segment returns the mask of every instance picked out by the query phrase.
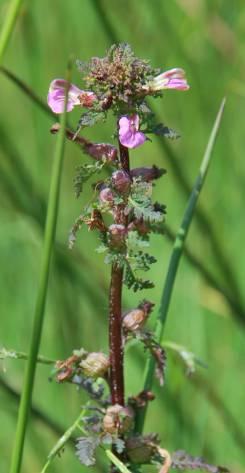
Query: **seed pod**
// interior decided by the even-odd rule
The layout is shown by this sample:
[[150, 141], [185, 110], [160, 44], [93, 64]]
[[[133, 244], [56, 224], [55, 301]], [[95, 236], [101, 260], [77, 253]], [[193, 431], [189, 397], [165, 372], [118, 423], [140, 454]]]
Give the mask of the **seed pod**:
[[124, 315], [122, 325], [123, 323], [123, 328], [131, 332], [138, 330], [144, 324], [147, 317], [143, 309], [133, 309]]
[[149, 301], [143, 299], [142, 303], [139, 304], [138, 308], [131, 310], [124, 314], [123, 319], [123, 326], [126, 331], [130, 331], [132, 332], [137, 330], [143, 326], [147, 319], [154, 306], [154, 304]]
[[103, 203], [112, 204], [113, 202], [114, 196], [112, 190], [108, 187], [106, 187], [100, 191], [99, 198], [102, 204]]
[[150, 436], [148, 437], [139, 436], [135, 437], [131, 437], [126, 440], [126, 451], [129, 458], [133, 463], [142, 464], [149, 463], [152, 457], [157, 451], [157, 445], [154, 444]]
[[110, 365], [108, 356], [101, 352], [91, 352], [86, 358], [86, 359], [81, 361], [80, 366], [82, 369], [82, 371], [86, 376], [95, 378], [104, 376], [108, 370]]
[[118, 404], [109, 407], [108, 408], [104, 417], [103, 422], [104, 431], [113, 434], [122, 434], [128, 431], [132, 428], [134, 419], [134, 411], [130, 406], [124, 407]]
[[113, 187], [119, 192], [122, 193], [126, 193], [129, 189], [131, 182], [130, 175], [129, 177], [128, 173], [123, 170], [116, 170], [112, 175], [111, 179]]
[[131, 170], [130, 173], [131, 178], [134, 178], [141, 177], [143, 181], [149, 182], [153, 180], [157, 179], [167, 172], [166, 171], [165, 169], [161, 169], [156, 166], [151, 166], [153, 167], [144, 167], [136, 168]]
[[117, 161], [118, 155], [117, 149], [112, 145], [111, 144], [103, 143], [88, 143], [85, 147], [85, 151], [91, 156], [95, 159], [105, 159], [107, 163], [108, 162], [113, 162]]
[[144, 299], [139, 305], [138, 308], [143, 309], [141, 310], [145, 310], [143, 311], [148, 315], [152, 312], [153, 308], [156, 305], [150, 301]]

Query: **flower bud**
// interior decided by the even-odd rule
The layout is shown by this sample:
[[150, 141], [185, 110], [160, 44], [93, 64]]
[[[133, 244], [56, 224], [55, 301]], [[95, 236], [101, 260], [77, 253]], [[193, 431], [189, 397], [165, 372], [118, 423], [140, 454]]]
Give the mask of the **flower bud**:
[[112, 162], [117, 160], [118, 154], [117, 150], [113, 145], [105, 143], [88, 143], [85, 147], [86, 152], [95, 159], [105, 159], [107, 163], [108, 162]]
[[120, 247], [125, 241], [125, 237], [127, 233], [127, 230], [125, 226], [121, 224], [113, 224], [109, 226], [110, 238], [110, 244], [115, 247]]
[[112, 183], [113, 185], [116, 190], [121, 193], [126, 193], [129, 189], [131, 182], [130, 175], [129, 177], [128, 173], [123, 170], [116, 170], [112, 175], [112, 179], [111, 177]]
[[131, 332], [138, 330], [144, 323], [146, 319], [146, 317], [145, 312], [141, 309], [134, 309], [124, 315], [122, 325], [123, 323], [123, 328]]
[[127, 331], [132, 331], [130, 332], [136, 331], [143, 326], [147, 319], [154, 306], [154, 304], [149, 301], [145, 300], [140, 304], [139, 304], [138, 308], [132, 310], [124, 314], [122, 325], [123, 323], [123, 328]]
[[143, 181], [149, 182], [160, 177], [167, 172], [166, 171], [165, 169], [161, 169], [156, 166], [151, 166], [153, 167], [145, 167], [135, 168], [130, 171], [130, 174], [131, 178], [136, 178], [141, 177]]
[[80, 366], [82, 369], [83, 373], [87, 376], [95, 378], [104, 376], [108, 370], [110, 365], [108, 356], [101, 352], [93, 352], [89, 353], [85, 360], [81, 360]]
[[112, 204], [113, 202], [114, 196], [110, 188], [108, 187], [106, 187], [100, 191], [99, 198], [102, 204], [103, 203]]
[[138, 308], [143, 309], [141, 310], [145, 310], [144, 311], [147, 316], [152, 312], [153, 308], [155, 305], [155, 304], [149, 301], [144, 299], [139, 305]]
[[126, 451], [129, 458], [131, 462], [139, 464], [142, 464], [149, 463], [152, 457], [156, 451], [157, 450], [157, 446], [153, 443], [150, 437], [149, 438], [145, 437], [138, 436], [136, 437], [132, 437], [127, 439], [126, 442]]
[[108, 407], [105, 415], [103, 421], [103, 426], [105, 431], [112, 434], [122, 434], [126, 432], [132, 428], [134, 419], [134, 411], [130, 406], [124, 407], [116, 403], [115, 405]]

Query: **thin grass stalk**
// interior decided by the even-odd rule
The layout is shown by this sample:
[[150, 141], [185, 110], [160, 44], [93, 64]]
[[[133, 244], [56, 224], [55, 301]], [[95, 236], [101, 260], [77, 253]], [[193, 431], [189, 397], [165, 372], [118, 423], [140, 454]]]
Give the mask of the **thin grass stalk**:
[[[161, 299], [158, 317], [156, 323], [154, 332], [156, 341], [161, 344], [169, 307], [180, 260], [183, 250], [184, 245], [194, 214], [198, 199], [206, 177], [221, 122], [225, 104], [225, 99], [223, 99], [214, 124], [204, 155], [199, 171], [186, 207], [181, 225], [177, 233], [170, 260]], [[153, 382], [155, 366], [155, 361], [152, 357], [147, 360], [144, 379], [144, 388], [146, 391], [151, 390]], [[141, 410], [138, 416], [136, 424], [136, 431], [139, 433], [143, 431], [144, 423], [147, 409], [146, 407]]]
[[108, 458], [115, 467], [122, 473], [131, 473], [131, 472], [126, 466], [111, 450], [107, 449], [106, 448], [105, 452]]
[[[21, 468], [26, 429], [30, 408], [36, 368], [37, 358], [41, 337], [44, 315], [47, 293], [51, 259], [55, 236], [61, 180], [62, 165], [63, 161], [65, 140], [66, 116], [67, 90], [64, 110], [61, 120], [61, 130], [57, 139], [50, 188], [46, 221], [43, 252], [40, 273], [40, 278], [37, 297], [29, 355], [26, 368], [23, 388], [19, 410], [18, 417], [15, 441], [11, 462], [10, 473], [19, 473]], [[68, 81], [70, 81], [71, 67], [69, 63], [67, 74]]]
[[0, 68], [0, 72], [14, 84], [27, 96], [32, 100], [32, 102], [36, 103], [39, 107], [41, 109], [51, 118], [56, 117], [56, 122], [58, 119], [45, 102], [23, 81], [11, 71], [5, 67], [1, 66]]
[[5, 51], [7, 47], [17, 19], [23, 0], [12, 0], [12, 1], [9, 6], [9, 7], [0, 35], [0, 63], [1, 65], [2, 61]]
[[80, 425], [85, 415], [87, 409], [90, 403], [88, 402], [72, 425], [68, 428], [57, 442], [50, 452], [48, 456], [47, 460], [41, 472], [41, 473], [45, 473], [52, 462], [55, 458], [61, 451], [70, 439], [72, 436], [75, 430], [79, 428], [85, 435], [87, 434], [86, 430], [82, 427]]
[[[8, 350], [4, 348], [0, 348], [0, 360], [10, 359], [21, 360], [28, 360], [28, 354], [24, 352], [12, 350]], [[48, 365], [55, 365], [56, 361], [41, 355], [37, 355], [36, 362]]]

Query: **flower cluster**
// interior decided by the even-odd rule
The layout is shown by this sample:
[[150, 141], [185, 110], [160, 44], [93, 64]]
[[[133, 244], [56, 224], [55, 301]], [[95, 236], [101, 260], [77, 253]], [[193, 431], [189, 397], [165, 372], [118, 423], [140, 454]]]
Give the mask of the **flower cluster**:
[[[72, 84], [68, 84], [64, 79], [56, 79], [51, 82], [48, 95], [48, 104], [54, 113], [58, 114], [63, 112], [65, 101], [66, 87], [68, 91], [67, 112], [72, 111], [75, 106], [86, 108], [93, 111], [99, 115], [111, 108], [118, 117], [118, 130], [119, 140], [122, 145], [128, 148], [135, 148], [140, 146], [145, 142], [147, 138], [144, 132], [140, 129], [140, 125], [144, 118], [141, 105], [145, 105], [145, 99], [147, 95], [155, 95], [166, 89], [173, 89], [185, 91], [189, 89], [184, 70], [180, 68], [175, 68], [161, 73], [154, 76], [157, 70], [150, 68], [148, 63], [135, 57], [128, 45], [120, 45], [117, 47], [112, 47], [105, 58], [93, 58], [90, 63], [83, 67], [82, 70], [86, 69], [87, 74], [85, 80], [87, 85], [91, 86], [91, 90], [83, 90]], [[82, 123], [84, 126], [84, 119]]]

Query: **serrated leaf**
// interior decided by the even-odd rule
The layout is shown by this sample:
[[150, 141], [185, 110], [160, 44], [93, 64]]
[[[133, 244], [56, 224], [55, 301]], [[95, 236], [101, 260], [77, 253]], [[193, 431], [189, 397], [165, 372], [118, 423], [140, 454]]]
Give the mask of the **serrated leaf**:
[[173, 139], [177, 139], [180, 138], [180, 134], [173, 129], [166, 126], [162, 124], [159, 124], [153, 128], [152, 132], [157, 135], [159, 136], [163, 136], [173, 140]]
[[129, 233], [128, 231], [127, 242], [127, 246], [128, 250], [137, 250], [140, 248], [144, 248], [149, 247], [149, 239], [143, 238], [139, 235], [137, 231], [130, 231]]
[[128, 200], [128, 206], [127, 211], [132, 210], [137, 220], [138, 219], [142, 219], [151, 223], [156, 222], [160, 222], [164, 219], [164, 214], [161, 207], [154, 208], [151, 198], [152, 190], [152, 183], [143, 181], [139, 178], [135, 178], [132, 187], [132, 192]]
[[95, 163], [91, 164], [85, 164], [78, 167], [76, 175], [74, 179], [74, 183], [75, 193], [77, 198], [79, 197], [83, 189], [83, 186], [86, 181], [95, 174], [101, 172], [105, 164], [105, 161], [101, 160], [102, 161], [96, 161]]
[[155, 284], [148, 280], [143, 280], [142, 278], [138, 278], [134, 273], [131, 268], [129, 264], [127, 264], [123, 283], [129, 288], [127, 289], [133, 289], [134, 292], [138, 292], [136, 291], [146, 289], [153, 288]]
[[195, 354], [183, 346], [171, 341], [164, 341], [162, 345], [166, 348], [172, 350], [178, 354], [178, 355], [181, 359], [186, 367], [186, 373], [187, 375], [191, 375], [195, 372], [196, 368], [196, 365], [202, 366], [203, 368], [207, 368], [207, 364], [196, 356]]
[[104, 445], [109, 446], [107, 445], [111, 446], [113, 442], [113, 439], [111, 434], [108, 433], [104, 434], [101, 438], [101, 443]]
[[122, 439], [118, 438], [116, 439], [115, 439], [113, 443], [118, 454], [120, 454], [124, 451], [125, 447], [125, 443]]
[[104, 120], [105, 118], [105, 113], [102, 111], [88, 110], [90, 111], [85, 112], [80, 118], [78, 124], [78, 129], [85, 127], [92, 126], [98, 122]]
[[181, 470], [190, 469], [199, 469], [207, 471], [210, 473], [228, 473], [229, 471], [226, 467], [218, 466], [213, 465], [206, 462], [203, 458], [199, 457], [195, 457], [189, 454], [184, 451], [180, 450], [181, 451], [177, 451], [172, 454], [172, 468], [181, 469]]
[[96, 460], [94, 455], [96, 449], [99, 444], [100, 443], [98, 438], [94, 437], [80, 437], [77, 444], [76, 445], [76, 454], [78, 457], [81, 463], [86, 466], [91, 466], [95, 464]]

